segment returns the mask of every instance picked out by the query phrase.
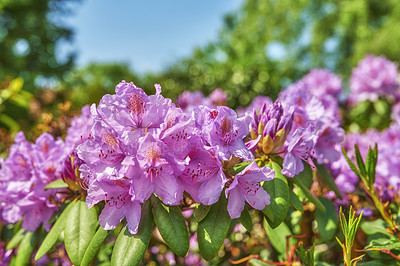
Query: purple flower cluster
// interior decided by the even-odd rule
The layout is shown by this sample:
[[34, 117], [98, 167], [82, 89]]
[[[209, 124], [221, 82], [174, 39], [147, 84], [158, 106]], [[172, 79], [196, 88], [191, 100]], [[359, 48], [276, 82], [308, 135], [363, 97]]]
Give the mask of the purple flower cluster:
[[[322, 69], [312, 71], [302, 79], [291, 85], [280, 93], [280, 98], [285, 108], [294, 108], [293, 115], [293, 124], [287, 140], [287, 148], [288, 152], [294, 154], [299, 153], [303, 159], [312, 165], [312, 161], [316, 160], [318, 164], [325, 164], [337, 161], [340, 157], [340, 145], [344, 138], [344, 130], [340, 127], [341, 123], [341, 119], [339, 110], [338, 99], [342, 87], [340, 78], [326, 70]], [[294, 162], [296, 161], [290, 155], [286, 164], [290, 170], [286, 174], [292, 173], [294, 175], [302, 171], [302, 165]], [[299, 162], [299, 159], [295, 159]]]
[[261, 108], [253, 109], [251, 128], [251, 135], [252, 141], [247, 144], [258, 156], [273, 154], [284, 156], [282, 173], [289, 177], [293, 177], [304, 170], [303, 160], [314, 167], [314, 160], [319, 164], [326, 164], [338, 160], [340, 156], [340, 145], [344, 138], [344, 131], [340, 126], [341, 120], [339, 111], [338, 98], [342, 87], [340, 78], [324, 69], [318, 69], [312, 71], [302, 79], [291, 85], [285, 90], [281, 92], [279, 100], [272, 104], [267, 98]]
[[[91, 112], [94, 122], [87, 140], [77, 147], [78, 158], [86, 163], [80, 165], [81, 178], [88, 189], [86, 202], [89, 208], [104, 199], [106, 204], [99, 218], [100, 225], [107, 230], [114, 229], [125, 217], [130, 233], [136, 233], [140, 219], [141, 204], [154, 193], [163, 200], [164, 204], [177, 205], [181, 202], [185, 190], [196, 202], [208, 205], [216, 203], [228, 181], [224, 173], [222, 161], [227, 161], [234, 157], [244, 160], [254, 160], [253, 156], [242, 140], [249, 134], [249, 124], [252, 117], [246, 116], [238, 119], [236, 113], [228, 107], [220, 106], [213, 109], [203, 105], [196, 106], [191, 113], [183, 110], [161, 95], [161, 87], [156, 83], [156, 95], [148, 95], [134, 84], [123, 81], [115, 87], [116, 94], [103, 96], [98, 106], [92, 105]], [[255, 164], [251, 164], [231, 183], [230, 194], [242, 193], [244, 196], [236, 200], [229, 196], [232, 218], [236, 218], [243, 208], [246, 200], [257, 209], [263, 209], [268, 202], [264, 199], [254, 202], [256, 197], [267, 197], [261, 191], [259, 181], [273, 178], [273, 172], [261, 169]], [[258, 180], [253, 179], [254, 172], [258, 172]]]
[[357, 67], [353, 69], [350, 81], [350, 94], [348, 99], [351, 104], [355, 104], [366, 100], [375, 101], [380, 97], [393, 97], [396, 92], [398, 93], [399, 84], [398, 77], [398, 65], [388, 60], [384, 56], [379, 57], [371, 55], [367, 55], [364, 59], [360, 61]]
[[[9, 156], [1, 161], [0, 180], [0, 206], [1, 216], [7, 223], [15, 223], [25, 217], [21, 227], [28, 231], [34, 231], [43, 223], [44, 228], [49, 229], [48, 222], [54, 212], [58, 210], [58, 206], [64, 198], [60, 192], [65, 192], [65, 189], [51, 189], [45, 190], [46, 185], [60, 178], [69, 178], [75, 182], [76, 176], [75, 172], [72, 168], [70, 159], [70, 155], [74, 153], [74, 148], [85, 138], [87, 138], [88, 130], [93, 123], [91, 119], [88, 107], [82, 108], [82, 115], [74, 118], [72, 122], [71, 126], [68, 130], [65, 142], [60, 138], [54, 139], [54, 137], [46, 133], [38, 137], [34, 144], [27, 141], [23, 132], [19, 132], [15, 138], [15, 144], [11, 146]], [[79, 161], [75, 160], [75, 167]]]
[[[362, 157], [366, 158], [369, 146], [373, 146], [374, 143], [378, 143], [378, 162], [376, 168], [375, 188], [380, 194], [384, 201], [386, 201], [398, 196], [398, 192], [400, 189], [400, 162], [398, 159], [400, 155], [400, 124], [394, 123], [388, 128], [381, 132], [374, 130], [370, 130], [363, 134], [357, 133], [348, 134], [343, 146], [347, 150], [351, 160], [355, 161], [354, 144], [358, 144]], [[359, 178], [353, 173], [344, 158], [342, 158], [333, 164], [332, 165], [332, 173], [336, 179], [336, 183], [342, 192], [347, 193], [354, 192], [358, 183], [360, 182]]]
[[9, 223], [16, 223], [24, 217], [22, 227], [28, 231], [34, 231], [43, 223], [44, 227], [48, 228], [47, 223], [55, 211], [58, 210], [57, 204], [62, 198], [57, 192], [61, 191], [57, 189], [45, 190], [45, 186], [56, 179], [60, 178], [60, 174], [64, 150], [64, 142], [60, 139], [55, 139], [50, 135], [46, 133], [42, 134], [33, 144], [27, 141], [23, 133], [19, 132], [15, 138], [15, 144], [11, 147], [9, 157], [1, 162], [0, 179], [0, 204], [1, 214], [4, 220]]

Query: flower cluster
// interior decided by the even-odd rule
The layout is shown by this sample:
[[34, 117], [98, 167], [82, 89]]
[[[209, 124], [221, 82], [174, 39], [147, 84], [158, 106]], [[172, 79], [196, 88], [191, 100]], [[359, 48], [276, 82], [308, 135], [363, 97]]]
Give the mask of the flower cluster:
[[[252, 117], [246, 116], [238, 119], [236, 113], [228, 107], [220, 106], [213, 109], [204, 105], [199, 105], [189, 112], [175, 106], [170, 99], [164, 98], [161, 94], [161, 87], [156, 83], [156, 95], [148, 95], [134, 84], [123, 81], [115, 87], [115, 95], [104, 95], [98, 106], [92, 105], [91, 110], [94, 124], [87, 139], [77, 147], [78, 158], [85, 162], [80, 166], [81, 178], [87, 189], [87, 204], [89, 208], [104, 199], [106, 204], [99, 218], [100, 225], [107, 230], [114, 229], [125, 217], [130, 231], [136, 234], [140, 217], [141, 205], [154, 193], [163, 200], [164, 204], [179, 205], [185, 190], [196, 202], [208, 205], [216, 203], [228, 181], [224, 173], [222, 161], [227, 161], [234, 157], [244, 160], [253, 160], [254, 157], [243, 141], [249, 132], [249, 124]], [[261, 169], [255, 164], [251, 164], [231, 182], [227, 194], [230, 202], [228, 208], [232, 218], [238, 217], [246, 202], [258, 209], [263, 209], [268, 202], [266, 192], [260, 188], [259, 182], [273, 178], [272, 170]], [[236, 197], [242, 193], [243, 197]], [[263, 200], [256, 200], [257, 196]]]
[[1, 162], [0, 179], [0, 207], [2, 218], [9, 223], [16, 223], [24, 217], [22, 227], [28, 231], [35, 231], [42, 222], [45, 228], [49, 228], [47, 223], [52, 216], [54, 212], [58, 210], [57, 203], [61, 201], [62, 197], [59, 189], [53, 190], [45, 190], [45, 186], [60, 177], [61, 166], [64, 154], [64, 142], [60, 139], [55, 139], [50, 135], [45, 133], [36, 139], [35, 143], [31, 143], [26, 140], [23, 133], [19, 132], [15, 138], [15, 144], [11, 147], [9, 157]]
[[[340, 127], [341, 123], [338, 100], [342, 88], [340, 78], [326, 70], [320, 69], [312, 71], [302, 79], [291, 85], [280, 93], [280, 98], [285, 108], [294, 108], [292, 131], [300, 131], [292, 136], [299, 136], [305, 133], [303, 139], [307, 139], [307, 149], [312, 160], [316, 160], [320, 164], [332, 163], [340, 158], [340, 145], [344, 138], [344, 130]], [[314, 137], [309, 136], [314, 134]]]
[[366, 100], [375, 101], [380, 97], [393, 97], [399, 87], [398, 76], [398, 66], [384, 57], [377, 57], [372, 55], [368, 55], [361, 61], [360, 61], [357, 67], [353, 69], [350, 81], [350, 94], [348, 99], [351, 104], [355, 104]]
[[[370, 130], [364, 133], [356, 133], [348, 134], [343, 145], [348, 152], [350, 159], [355, 160], [354, 148], [354, 144], [358, 144], [362, 156], [365, 158], [372, 143], [379, 143], [378, 156], [378, 163], [376, 169], [376, 177], [374, 185], [376, 189], [384, 200], [387, 201], [398, 197], [398, 192], [400, 189], [400, 163], [398, 159], [400, 155], [400, 124], [394, 123], [388, 128], [381, 132], [374, 130]], [[360, 180], [349, 167], [345, 159], [343, 157], [332, 165], [332, 171], [333, 175], [336, 179], [336, 183], [342, 192], [347, 193], [351, 193], [355, 191]]]
[[[88, 131], [93, 123], [89, 112], [88, 105], [82, 109], [82, 115], [74, 118], [67, 132], [65, 142], [60, 138], [55, 139], [49, 134], [45, 133], [38, 137], [34, 144], [27, 141], [23, 132], [16, 133], [15, 144], [11, 145], [9, 156], [5, 159], [1, 161], [0, 180], [0, 206], [1, 216], [7, 223], [15, 223], [25, 217], [22, 226], [26, 231], [35, 231], [42, 224], [47, 230], [49, 227], [48, 222], [65, 197], [61, 192], [66, 192], [66, 189], [45, 189], [46, 186], [53, 181], [62, 178], [66, 180], [70, 178], [71, 182], [67, 182], [73, 189], [76, 175], [71, 165], [71, 157], [75, 152], [76, 145], [87, 137]], [[79, 165], [79, 160], [75, 159], [75, 166]]]

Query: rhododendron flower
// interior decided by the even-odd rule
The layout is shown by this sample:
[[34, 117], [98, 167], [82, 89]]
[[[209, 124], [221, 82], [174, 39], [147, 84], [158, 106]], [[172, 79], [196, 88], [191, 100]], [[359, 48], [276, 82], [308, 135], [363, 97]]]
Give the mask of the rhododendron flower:
[[267, 167], [260, 168], [255, 162], [251, 162], [243, 171], [238, 174], [236, 174], [233, 180], [228, 189], [226, 189], [226, 196], [230, 195], [229, 196], [227, 209], [231, 218], [239, 218], [244, 207], [246, 201], [254, 208], [260, 210], [264, 210], [265, 206], [270, 204], [270, 197], [268, 193], [262, 188], [260, 182], [265, 181], [271, 180], [275, 177], [275, 172], [271, 169]]
[[202, 126], [202, 130], [205, 138], [210, 145], [211, 146], [217, 146], [219, 150], [219, 155], [222, 160], [229, 160], [230, 155], [232, 154], [244, 160], [253, 160], [254, 156], [244, 144], [243, 140], [249, 132], [249, 126], [251, 119], [250, 115], [238, 119], [235, 111], [230, 108], [223, 106], [218, 106], [217, 109], [211, 110], [208, 108], [198, 108], [194, 111], [202, 114], [196, 116], [197, 120], [196, 123]]
[[211, 205], [217, 202], [227, 180], [223, 172], [222, 163], [217, 157], [216, 153], [216, 148], [205, 148], [198, 136], [192, 143], [188, 156], [190, 160], [180, 176], [180, 180], [182, 180], [182, 186], [192, 197], [197, 202], [206, 205]]
[[132, 166], [126, 174], [127, 178], [132, 178], [133, 183], [131, 192], [135, 200], [142, 202], [148, 199], [153, 192], [163, 199], [163, 203], [173, 205], [179, 204], [181, 197], [178, 192], [178, 184], [175, 177], [181, 173], [184, 168], [184, 161], [178, 160], [171, 154], [168, 152], [167, 145], [156, 137], [149, 133], [143, 137], [138, 141], [140, 142], [136, 157], [136, 162], [133, 157], [125, 160], [124, 164]]
[[379, 57], [371, 55], [367, 55], [364, 59], [359, 62], [358, 66], [354, 68], [350, 80], [350, 90], [349, 101], [352, 105], [365, 100], [376, 101], [380, 96], [387, 97], [392, 97], [399, 86], [398, 77], [398, 65], [388, 60], [384, 57]]
[[86, 202], [89, 208], [100, 201], [105, 200], [105, 205], [99, 217], [99, 222], [104, 230], [111, 230], [117, 227], [124, 218], [126, 218], [128, 231], [133, 234], [137, 233], [141, 215], [141, 207], [138, 201], [133, 200], [129, 192], [131, 185], [131, 180], [122, 179], [120, 180], [104, 180], [100, 182], [94, 182], [89, 188]]
[[282, 168], [282, 174], [283, 174], [289, 177], [293, 177], [300, 173], [304, 170], [303, 160], [305, 161], [313, 167], [315, 167], [311, 157], [311, 153], [316, 141], [316, 137], [314, 128], [311, 125], [305, 129], [301, 128], [296, 129], [290, 141], [287, 149], [288, 153], [284, 157]]

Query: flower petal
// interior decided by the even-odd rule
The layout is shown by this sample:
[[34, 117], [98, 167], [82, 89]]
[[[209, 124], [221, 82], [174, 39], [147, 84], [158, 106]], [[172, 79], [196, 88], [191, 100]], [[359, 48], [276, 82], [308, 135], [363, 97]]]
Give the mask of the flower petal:
[[229, 196], [228, 202], [227, 209], [231, 218], [233, 219], [235, 218], [239, 218], [244, 207], [245, 203], [245, 199], [242, 193], [239, 188], [240, 187], [236, 187], [230, 191]]

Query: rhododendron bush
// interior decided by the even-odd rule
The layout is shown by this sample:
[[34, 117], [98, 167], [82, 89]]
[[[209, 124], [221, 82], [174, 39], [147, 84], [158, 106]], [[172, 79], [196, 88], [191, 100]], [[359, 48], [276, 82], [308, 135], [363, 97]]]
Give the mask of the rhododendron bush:
[[[31, 143], [22, 132], [17, 134], [7, 157], [1, 160], [0, 181], [0, 223], [11, 236], [0, 247], [0, 264], [22, 265], [27, 263], [88, 265], [95, 262], [116, 265], [133, 265], [155, 261], [162, 264], [204, 264], [208, 261], [238, 263], [290, 265], [296, 262], [311, 265], [319, 261], [340, 262], [350, 265], [359, 261], [393, 263], [399, 259], [400, 245], [398, 223], [400, 176], [400, 97], [397, 65], [381, 57], [369, 55], [354, 69], [349, 84], [350, 94], [344, 93], [341, 78], [325, 69], [316, 69], [282, 91], [276, 101], [262, 95], [255, 98], [251, 105], [234, 110], [226, 106], [228, 96], [219, 88], [206, 98], [201, 92], [183, 92], [175, 102], [163, 96], [161, 87], [158, 83], [150, 96], [132, 82], [123, 81], [116, 85], [114, 94], [104, 95], [100, 102], [83, 108], [81, 114], [73, 119], [64, 139], [44, 133]], [[384, 100], [392, 109], [389, 127], [381, 130], [354, 131], [352, 111], [359, 105], [372, 104]], [[242, 242], [246, 237], [247, 243], [239, 248], [230, 242]], [[340, 254], [335, 258], [323, 257], [327, 254]]]

